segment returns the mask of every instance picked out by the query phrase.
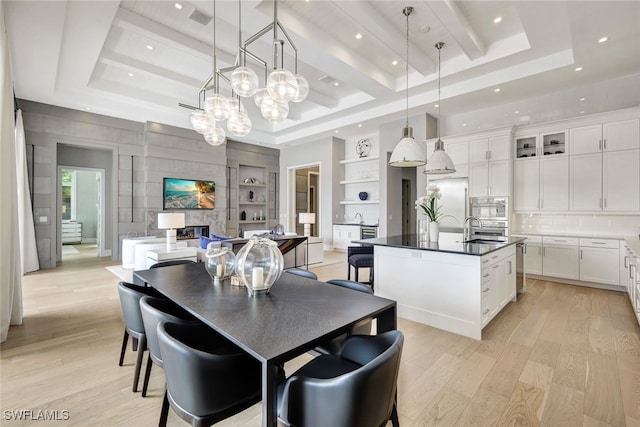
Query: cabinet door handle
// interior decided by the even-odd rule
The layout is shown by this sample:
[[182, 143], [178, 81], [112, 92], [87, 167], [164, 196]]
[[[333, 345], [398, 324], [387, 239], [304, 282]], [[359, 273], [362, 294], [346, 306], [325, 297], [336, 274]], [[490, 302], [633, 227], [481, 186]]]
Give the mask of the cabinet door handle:
[[606, 244], [605, 242], [600, 242], [592, 241], [591, 244], [603, 245], [607, 245]]
[[546, 249], [544, 246], [542, 249], [542, 255], [543, 257], [546, 256]]
[[490, 258], [494, 259], [499, 258], [497, 257], [499, 256], [495, 255]]
[[599, 201], [599, 207], [601, 208], [603, 207], [602, 198], [600, 198]]
[[486, 259], [481, 262], [484, 264], [485, 264], [490, 261], [487, 259]]
[[509, 270], [508, 271], [508, 275], [511, 275], [512, 273], [512, 262], [510, 261], [508, 261]]
[[600, 138], [599, 143], [599, 150], [602, 150], [602, 141]]
[[542, 254], [542, 247], [539, 247], [539, 256], [543, 255]]
[[543, 199], [540, 199], [540, 209], [543, 209]]
[[491, 268], [495, 269], [500, 268], [500, 265], [495, 265]]
[[626, 256], [624, 258], [624, 268], [628, 268], [628, 262], [629, 258], [630, 257]]
[[491, 288], [485, 288], [481, 291], [484, 293], [488, 292], [490, 289]]
[[580, 250], [580, 258], [582, 261], [583, 257], [583, 250]]
[[483, 312], [483, 316], [484, 315], [488, 314], [490, 310], [489, 309], [485, 309]]
[[607, 147], [607, 142], [606, 138], [603, 139], [604, 148], [606, 151]]
[[604, 198], [604, 207], [606, 210], [607, 206], [607, 198]]
[[524, 244], [522, 246], [522, 253], [525, 254], [527, 253], [527, 246], [528, 245]]
[[490, 276], [490, 274], [488, 273], [485, 274], [481, 277], [486, 278]]

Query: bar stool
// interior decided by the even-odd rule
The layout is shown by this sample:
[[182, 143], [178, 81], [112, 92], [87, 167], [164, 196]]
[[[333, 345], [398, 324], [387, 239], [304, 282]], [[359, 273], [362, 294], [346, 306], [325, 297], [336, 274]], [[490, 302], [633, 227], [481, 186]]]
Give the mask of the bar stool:
[[373, 246], [348, 246], [348, 280], [350, 280], [351, 271], [351, 267], [355, 268], [355, 281], [359, 282], [359, 268], [369, 268], [369, 282], [363, 282], [369, 284], [373, 290], [374, 272], [373, 274], [374, 266], [374, 251]]

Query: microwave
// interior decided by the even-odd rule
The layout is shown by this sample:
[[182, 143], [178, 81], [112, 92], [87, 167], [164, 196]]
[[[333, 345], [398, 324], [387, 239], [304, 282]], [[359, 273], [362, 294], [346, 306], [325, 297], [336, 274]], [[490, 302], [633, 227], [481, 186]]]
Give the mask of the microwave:
[[482, 220], [501, 220], [508, 221], [508, 197], [472, 197], [470, 200], [470, 215], [478, 218]]

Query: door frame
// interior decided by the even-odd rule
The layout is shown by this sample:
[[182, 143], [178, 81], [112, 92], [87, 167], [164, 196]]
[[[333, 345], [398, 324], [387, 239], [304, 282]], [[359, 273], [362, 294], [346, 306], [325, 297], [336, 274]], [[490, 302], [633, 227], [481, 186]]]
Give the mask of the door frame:
[[296, 171], [300, 169], [306, 169], [314, 167], [318, 167], [318, 185], [316, 189], [317, 196], [316, 219], [316, 228], [318, 237], [322, 235], [322, 224], [321, 219], [322, 213], [321, 190], [321, 181], [322, 167], [320, 162], [314, 162], [305, 164], [295, 165], [287, 167], [287, 205], [286, 209], [287, 215], [287, 229], [295, 231], [296, 229], [296, 220], [297, 220], [295, 207], [296, 201]]

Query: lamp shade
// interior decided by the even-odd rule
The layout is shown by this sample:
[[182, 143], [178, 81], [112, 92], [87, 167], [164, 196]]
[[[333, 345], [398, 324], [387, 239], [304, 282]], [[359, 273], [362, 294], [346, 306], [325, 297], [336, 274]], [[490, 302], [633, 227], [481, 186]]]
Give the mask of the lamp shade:
[[299, 216], [299, 223], [302, 224], [315, 224], [315, 213], [300, 213]]
[[434, 151], [430, 158], [428, 159], [424, 169], [423, 173], [428, 174], [447, 174], [456, 172], [456, 170], [452, 160], [449, 156], [444, 149], [444, 144], [441, 140], [437, 140]]
[[185, 227], [185, 213], [158, 213], [158, 229], [179, 229]]
[[399, 167], [416, 167], [425, 165], [425, 154], [423, 144], [416, 141], [413, 137], [412, 127], [405, 127], [403, 130], [403, 136], [394, 149], [390, 157], [389, 164], [390, 166]]

